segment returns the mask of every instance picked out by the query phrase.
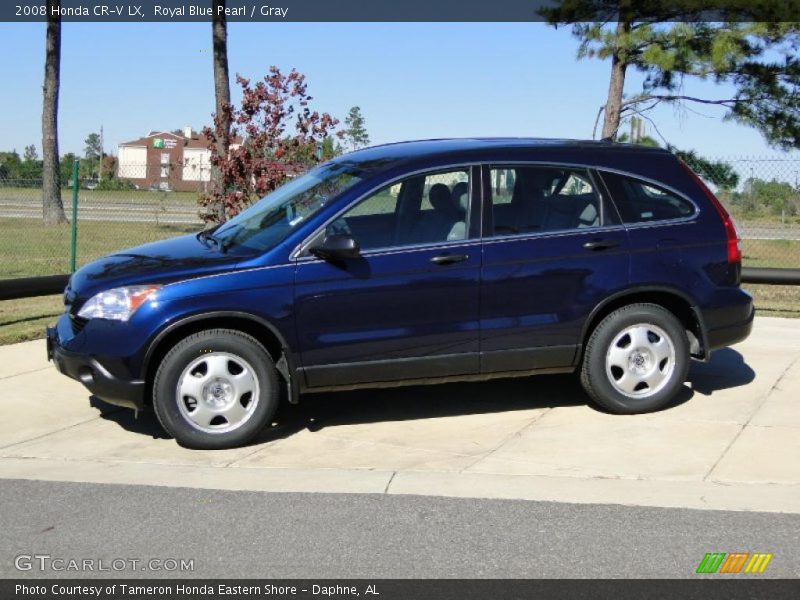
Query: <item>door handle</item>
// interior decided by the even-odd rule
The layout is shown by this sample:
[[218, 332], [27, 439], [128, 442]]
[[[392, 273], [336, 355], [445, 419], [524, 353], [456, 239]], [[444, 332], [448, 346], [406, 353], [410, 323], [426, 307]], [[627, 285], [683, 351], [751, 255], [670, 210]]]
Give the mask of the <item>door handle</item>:
[[583, 246], [584, 248], [590, 250], [597, 251], [609, 249], [619, 246], [618, 242], [611, 240], [594, 240], [584, 243]]
[[431, 262], [438, 265], [447, 265], [465, 261], [469, 258], [469, 255], [463, 254], [446, 254], [442, 255], [435, 256], [430, 259]]

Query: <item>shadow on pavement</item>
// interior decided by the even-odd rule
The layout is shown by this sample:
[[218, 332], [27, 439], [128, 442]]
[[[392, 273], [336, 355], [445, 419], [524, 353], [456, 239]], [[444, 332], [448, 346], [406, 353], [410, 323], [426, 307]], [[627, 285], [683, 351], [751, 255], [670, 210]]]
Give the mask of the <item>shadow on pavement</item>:
[[696, 393], [704, 395], [711, 395], [715, 392], [723, 390], [746, 385], [754, 380], [756, 372], [744, 361], [744, 357], [737, 351], [731, 348], [724, 348], [714, 352], [708, 362], [704, 363], [693, 361], [690, 371], [688, 380]]
[[165, 433], [158, 422], [154, 413], [150, 410], [139, 413], [138, 418], [135, 414], [133, 410], [126, 408], [120, 408], [109, 404], [100, 399], [95, 396], [90, 396], [90, 406], [97, 409], [100, 413], [100, 418], [114, 422], [127, 431], [144, 435], [157, 439], [168, 439], [171, 437]]
[[[473, 414], [483, 414], [538, 408], [572, 406], [588, 404], [598, 410], [589, 400], [575, 375], [548, 375], [486, 381], [323, 393], [303, 395], [298, 406], [283, 402], [272, 422], [251, 444], [259, 444], [288, 437], [303, 430], [314, 432], [329, 426], [424, 419]], [[727, 348], [715, 352], [708, 363], [692, 363], [688, 380], [692, 387], [684, 385], [678, 395], [666, 410], [690, 401], [695, 393], [709, 395], [717, 391], [745, 385], [754, 379], [755, 374], [737, 351]], [[126, 430], [159, 439], [167, 438], [151, 410], [141, 413], [137, 419], [129, 409], [109, 410], [104, 402], [92, 397], [92, 405], [101, 410], [101, 417], [116, 422]]]

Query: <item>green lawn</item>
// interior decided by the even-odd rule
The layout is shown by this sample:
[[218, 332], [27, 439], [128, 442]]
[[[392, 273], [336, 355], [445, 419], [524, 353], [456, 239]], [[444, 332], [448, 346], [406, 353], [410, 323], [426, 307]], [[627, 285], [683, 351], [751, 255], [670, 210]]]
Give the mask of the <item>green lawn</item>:
[[[116, 201], [134, 204], [138, 203], [147, 204], [156, 204], [162, 201], [196, 205], [200, 191], [199, 186], [197, 192], [167, 192], [144, 190], [121, 190], [117, 191], [91, 190], [82, 188], [78, 191], [79, 201], [90, 200], [96, 202], [111, 202]], [[21, 201], [34, 199], [41, 202], [41, 187], [31, 187], [9, 186], [0, 184], [0, 201]], [[62, 199], [65, 204], [70, 203], [72, 195], [72, 188], [62, 188]]]
[[[45, 228], [39, 220], [7, 218], [0, 220], [0, 279], [67, 273], [69, 268], [71, 229], [69, 224]], [[157, 240], [197, 231], [200, 226], [160, 225], [153, 223], [134, 223], [95, 221], [80, 221], [78, 229], [78, 266], [118, 250]]]
[[45, 327], [54, 323], [57, 317], [63, 310], [63, 299], [61, 295], [31, 298], [15, 300], [0, 301], [0, 346], [44, 337], [44, 331]]
[[758, 315], [800, 318], [800, 286], [784, 286], [757, 284], [743, 284], [743, 288], [753, 295]]
[[741, 244], [743, 255], [743, 265], [748, 267], [800, 268], [800, 241], [792, 240], [743, 240]]

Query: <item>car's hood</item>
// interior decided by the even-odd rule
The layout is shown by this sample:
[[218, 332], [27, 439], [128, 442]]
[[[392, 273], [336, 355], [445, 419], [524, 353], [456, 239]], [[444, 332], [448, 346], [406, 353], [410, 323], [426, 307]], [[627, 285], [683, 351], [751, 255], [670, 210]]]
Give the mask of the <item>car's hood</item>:
[[121, 251], [89, 263], [74, 273], [66, 290], [65, 301], [67, 305], [80, 304], [98, 292], [108, 289], [125, 285], [163, 283], [234, 269], [243, 257], [222, 253], [214, 247], [208, 247], [193, 234], [179, 237], [151, 243]]

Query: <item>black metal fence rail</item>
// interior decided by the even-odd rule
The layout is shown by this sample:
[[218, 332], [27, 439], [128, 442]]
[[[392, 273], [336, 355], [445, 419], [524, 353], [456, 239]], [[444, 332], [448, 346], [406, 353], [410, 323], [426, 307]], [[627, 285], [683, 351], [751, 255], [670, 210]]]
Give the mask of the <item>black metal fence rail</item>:
[[8, 300], [58, 294], [62, 293], [67, 284], [69, 277], [68, 273], [63, 275], [55, 275], [25, 278], [19, 278], [0, 280], [0, 300]]
[[[9, 300], [58, 294], [62, 293], [69, 279], [69, 275], [54, 275], [49, 276], [0, 280], [0, 300]], [[800, 269], [742, 267], [742, 282], [753, 284], [788, 285], [800, 285]]]
[[777, 268], [742, 267], [742, 282], [752, 284], [789, 285], [800, 285], [800, 269]]

